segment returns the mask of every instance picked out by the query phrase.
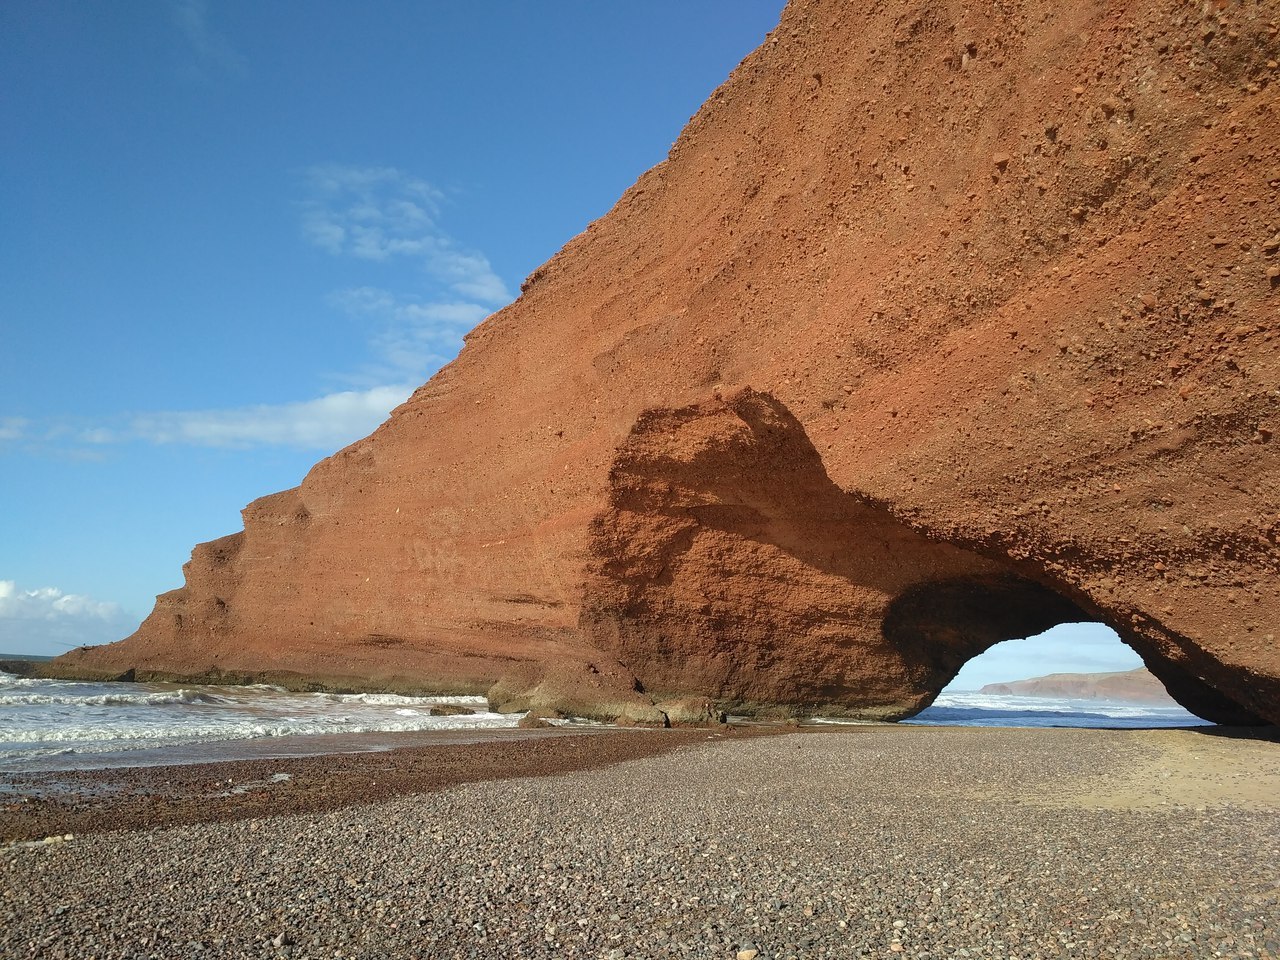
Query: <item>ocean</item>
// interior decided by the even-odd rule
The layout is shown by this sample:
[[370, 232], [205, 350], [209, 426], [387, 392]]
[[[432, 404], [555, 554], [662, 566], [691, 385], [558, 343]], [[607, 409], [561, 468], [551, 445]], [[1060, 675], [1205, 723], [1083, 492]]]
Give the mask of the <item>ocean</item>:
[[[294, 693], [273, 686], [213, 686], [113, 682], [91, 683], [24, 678], [0, 672], [0, 773], [310, 754], [382, 749], [404, 739], [390, 734], [504, 730], [516, 727], [520, 716], [491, 713], [484, 697], [411, 697], [387, 694]], [[933, 705], [906, 723], [981, 726], [1162, 727], [1200, 725], [1207, 723], [1179, 707], [1171, 706], [944, 692]]]
[[975, 692], [951, 692], [943, 691], [931, 706], [904, 723], [917, 724], [1012, 727], [1078, 727], [1137, 728], [1203, 726], [1211, 724], [1179, 706], [1102, 700], [995, 695]]
[[[516, 727], [520, 716], [491, 713], [484, 697], [411, 697], [387, 694], [294, 693], [272, 686], [211, 686], [150, 683], [74, 682], [26, 678], [0, 672], [0, 772], [83, 768], [359, 750], [385, 747], [388, 733], [497, 730]], [[462, 713], [440, 716], [438, 708]]]

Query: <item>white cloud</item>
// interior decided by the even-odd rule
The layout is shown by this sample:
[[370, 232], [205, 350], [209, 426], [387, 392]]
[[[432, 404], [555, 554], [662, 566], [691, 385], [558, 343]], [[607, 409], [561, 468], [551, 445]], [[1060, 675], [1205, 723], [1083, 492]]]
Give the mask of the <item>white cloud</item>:
[[131, 437], [159, 444], [182, 444], [217, 447], [283, 446], [332, 451], [368, 434], [386, 419], [391, 410], [409, 397], [415, 385], [377, 386], [369, 390], [336, 392], [313, 400], [275, 405], [258, 405], [220, 410], [170, 412], [142, 415], [133, 419], [129, 433]]
[[80, 432], [78, 436], [82, 442], [97, 445], [103, 445], [117, 442], [122, 438], [118, 431], [103, 427], [95, 427]]
[[9, 416], [10, 417], [0, 417], [0, 442], [22, 439], [30, 422], [26, 418]]
[[381, 361], [381, 365], [364, 371], [364, 376], [375, 380], [389, 377], [422, 380], [455, 356], [461, 348], [463, 335], [488, 315], [488, 308], [472, 302], [418, 302], [402, 300], [389, 291], [373, 287], [360, 287], [340, 291], [330, 296], [333, 303], [350, 314], [368, 321], [377, 327], [371, 338], [371, 346]]
[[453, 295], [497, 306], [511, 300], [511, 294], [484, 254], [456, 249], [456, 245], [437, 223], [444, 194], [426, 182], [391, 167], [355, 167], [325, 164], [306, 171], [305, 182], [309, 195], [303, 204], [303, 234], [311, 243], [329, 253], [380, 262], [401, 256], [418, 260], [429, 274], [445, 284]]
[[303, 233], [310, 242], [332, 254], [344, 254], [367, 260], [381, 260], [408, 255], [424, 256], [443, 241], [435, 223], [442, 194], [426, 183], [390, 167], [353, 167], [326, 165], [312, 168], [306, 173], [306, 184], [310, 195], [303, 205]]
[[494, 272], [487, 258], [479, 254], [467, 254], [446, 250], [439, 250], [428, 261], [428, 271], [447, 282], [455, 293], [487, 303], [504, 304], [510, 300], [511, 296], [504, 283]]
[[[46, 421], [40, 430], [44, 444], [59, 454], [98, 459], [108, 447], [136, 441], [229, 448], [280, 446], [331, 452], [371, 432], [430, 375], [458, 354], [464, 334], [512, 297], [484, 254], [459, 249], [437, 224], [443, 194], [434, 187], [393, 167], [357, 167], [328, 165], [312, 167], [304, 175], [309, 198], [302, 205], [302, 232], [312, 244], [330, 253], [372, 262], [408, 258], [416, 263], [421, 291], [410, 296], [368, 285], [331, 293], [329, 303], [368, 324], [368, 360], [330, 378], [354, 388], [291, 403], [247, 405], [209, 410], [152, 412], [94, 422]], [[208, 34], [203, 4], [192, 1], [174, 5], [192, 38]], [[0, 417], [0, 443], [30, 434], [26, 420]]]
[[97, 601], [85, 596], [67, 593], [55, 587], [21, 590], [13, 580], [0, 580], [0, 653], [55, 655], [77, 646], [115, 641], [133, 632], [138, 626], [138, 618], [127, 614], [117, 603]]
[[172, 18], [194, 57], [194, 61], [187, 65], [204, 78], [211, 70], [238, 76], [246, 71], [246, 62], [224, 37], [210, 25], [206, 0], [170, 0], [170, 9]]
[[1100, 623], [1075, 623], [1060, 625], [1034, 637], [1001, 643], [966, 663], [950, 686], [954, 690], [975, 690], [988, 683], [1011, 681], [1057, 673], [1072, 672], [1092, 673], [1130, 670], [1142, 665], [1138, 654], [1122, 642], [1114, 631]]

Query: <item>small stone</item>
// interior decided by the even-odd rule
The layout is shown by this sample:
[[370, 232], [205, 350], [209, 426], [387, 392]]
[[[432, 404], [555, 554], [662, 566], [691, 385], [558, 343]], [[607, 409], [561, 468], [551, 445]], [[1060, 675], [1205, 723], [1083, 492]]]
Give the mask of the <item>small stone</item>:
[[287, 932], [283, 931], [272, 939], [272, 944], [278, 948], [294, 944], [293, 943], [293, 939]]
[[1006, 153], [1000, 152], [993, 155], [992, 160], [994, 166], [999, 170], [1003, 171], [1011, 161], [1011, 157]]
[[737, 951], [736, 956], [737, 960], [756, 960], [759, 954], [758, 950], [754, 948], [745, 948]]

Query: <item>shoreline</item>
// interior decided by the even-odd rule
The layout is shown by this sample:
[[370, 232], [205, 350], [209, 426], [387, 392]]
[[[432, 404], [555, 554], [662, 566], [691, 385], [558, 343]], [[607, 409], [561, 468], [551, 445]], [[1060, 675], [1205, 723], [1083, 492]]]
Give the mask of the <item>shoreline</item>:
[[725, 725], [714, 728], [663, 729], [602, 727], [437, 731], [378, 735], [380, 749], [147, 765], [0, 772], [0, 844], [62, 835], [163, 828], [183, 824], [222, 822], [260, 816], [324, 812], [447, 789], [461, 784], [557, 775], [655, 756], [704, 741], [777, 735], [794, 728]]
[[[467, 784], [556, 776], [661, 756], [677, 749], [765, 737], [865, 736], [874, 730], [880, 739], [918, 730], [975, 742], [991, 737], [1037, 749], [1062, 734], [1092, 737], [1102, 744], [1143, 743], [1147, 754], [1140, 771], [1121, 765], [1109, 775], [1083, 779], [1075, 797], [1098, 808], [1133, 809], [1160, 803], [1231, 803], [1280, 807], [1280, 728], [1182, 727], [1178, 728], [1006, 727], [876, 723], [798, 725], [731, 723], [713, 727], [664, 728], [596, 726], [429, 731], [368, 735], [375, 747], [168, 762], [154, 760], [138, 765], [0, 772], [0, 845], [66, 835], [158, 829], [179, 825], [224, 822], [266, 816], [318, 813], [379, 803], [396, 797], [421, 795]], [[1268, 757], [1274, 769], [1244, 782], [1235, 766], [1243, 756], [1256, 763]], [[263, 741], [264, 751], [283, 746]], [[359, 739], [321, 736], [315, 740]]]

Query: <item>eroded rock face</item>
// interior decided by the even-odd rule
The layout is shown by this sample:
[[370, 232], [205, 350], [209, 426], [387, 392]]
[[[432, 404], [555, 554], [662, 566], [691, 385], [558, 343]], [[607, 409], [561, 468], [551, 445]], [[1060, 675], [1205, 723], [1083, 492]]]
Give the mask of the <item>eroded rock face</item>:
[[[880, 507], [833, 484], [798, 420], [774, 399], [745, 389], [726, 399], [642, 416], [611, 469], [611, 507], [593, 522], [589, 571], [580, 624], [592, 642], [628, 665], [655, 695], [710, 688], [733, 711], [751, 712], [785, 703], [805, 713], [848, 713], [895, 718], [919, 711], [974, 652], [1001, 640], [1041, 631], [1061, 621], [1086, 619], [1073, 604], [1017, 577], [1008, 566], [923, 537]], [[1020, 609], [991, 611], [988, 633], [955, 616], [962, 604], [903, 604], [899, 598], [921, 585], [985, 583], [993, 590], [1029, 590], [1035, 599]], [[921, 610], [947, 623], [943, 629], [920, 628]]]
[[965, 660], [995, 642], [1074, 618], [1110, 623], [1182, 703], [1212, 720], [1280, 720], [1280, 497], [1276, 431], [1280, 378], [1280, 105], [1274, 80], [1280, 47], [1271, 7], [1253, 1], [1205, 11], [1170, 2], [893, 3], [876, 7], [808, 0], [789, 6], [777, 31], [712, 95], [663, 162], [527, 282], [521, 299], [474, 330], [463, 352], [372, 435], [317, 465], [299, 488], [250, 504], [243, 533], [195, 549], [184, 588], [166, 595], [133, 638], [61, 658], [62, 672], [248, 677], [349, 686], [490, 690], [498, 703], [662, 722], [661, 702], [700, 698], [735, 707], [900, 717], [925, 706]]

